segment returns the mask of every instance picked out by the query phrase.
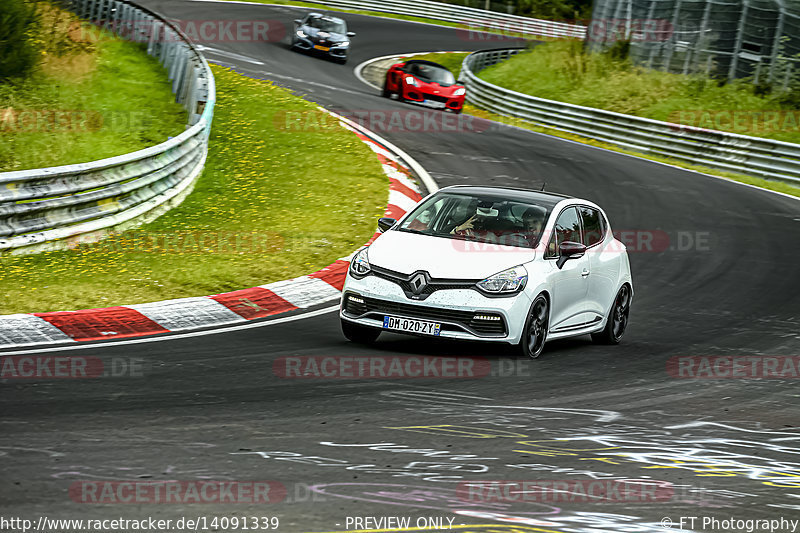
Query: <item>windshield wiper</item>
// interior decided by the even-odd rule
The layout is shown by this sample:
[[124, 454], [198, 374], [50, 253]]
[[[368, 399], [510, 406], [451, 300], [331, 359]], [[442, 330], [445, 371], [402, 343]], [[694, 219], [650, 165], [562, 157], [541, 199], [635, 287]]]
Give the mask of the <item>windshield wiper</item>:
[[406, 232], [423, 235], [430, 236], [433, 234], [420, 230], [418, 230], [407, 228], [398, 228], [398, 231]]

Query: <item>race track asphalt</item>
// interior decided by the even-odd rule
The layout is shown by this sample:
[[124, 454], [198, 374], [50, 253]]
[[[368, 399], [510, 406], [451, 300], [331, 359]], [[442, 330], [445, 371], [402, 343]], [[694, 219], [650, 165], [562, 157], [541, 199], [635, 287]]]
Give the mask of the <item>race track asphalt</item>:
[[[534, 187], [587, 198], [605, 207], [615, 230], [647, 232], [660, 236], [655, 251], [635, 250], [629, 253], [636, 291], [628, 334], [618, 347], [595, 346], [588, 337], [550, 343], [540, 361], [519, 361], [510, 350], [488, 344], [443, 342], [386, 334], [371, 348], [351, 344], [342, 337], [335, 311], [235, 331], [58, 352], [40, 349], [37, 354], [94, 356], [121, 366], [136, 362], [136, 376], [78, 380], [8, 380], [0, 386], [0, 516], [61, 518], [279, 516], [281, 532], [345, 531], [348, 516], [383, 516], [453, 518], [454, 524], [527, 524], [525, 531], [664, 531], [660, 521], [688, 516], [747, 519], [800, 517], [800, 411], [797, 379], [676, 379], [667, 372], [667, 361], [676, 356], [800, 356], [800, 202], [769, 192], [632, 157], [475, 119], [459, 131], [385, 130], [365, 122], [420, 162], [441, 186], [466, 183]], [[440, 113], [382, 98], [353, 75], [353, 66], [374, 56], [430, 50], [477, 50], [488, 46], [454, 29], [344, 14], [356, 36], [347, 66], [288, 50], [287, 42], [203, 42], [208, 60], [232, 66], [245, 75], [268, 78], [336, 112]], [[274, 480], [286, 486], [288, 497], [274, 504], [92, 504], [73, 501], [68, 490], [77, 481]], [[379, 379], [285, 379], [275, 374], [273, 363], [284, 356], [378, 356], [468, 356], [491, 361], [491, 373], [481, 378]], [[457, 490], [465, 480], [647, 480], [660, 488], [655, 499], [611, 494], [606, 501], [568, 493], [530, 494], [522, 501], [469, 501]], [[290, 26], [304, 9], [231, 3], [148, 0], [143, 4], [169, 17], [184, 20], [271, 20]], [[724, 531], [697, 521], [693, 531]]]

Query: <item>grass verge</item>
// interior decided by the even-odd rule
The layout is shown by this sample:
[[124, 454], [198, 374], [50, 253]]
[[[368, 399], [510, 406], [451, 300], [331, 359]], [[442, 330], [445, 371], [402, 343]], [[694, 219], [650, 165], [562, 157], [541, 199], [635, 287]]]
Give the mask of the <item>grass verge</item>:
[[[618, 147], [614, 145], [551, 128], [546, 127], [517, 118], [496, 114], [470, 104], [466, 104], [463, 112], [475, 116], [504, 124], [554, 136], [606, 149], [676, 166], [703, 173], [721, 177], [794, 196], [800, 197], [800, 189], [787, 183], [763, 179], [735, 173], [726, 172], [698, 165], [691, 165], [672, 159], [643, 154]], [[424, 59], [442, 64], [447, 67], [458, 77], [463, 59], [469, 54], [461, 53], [432, 53], [413, 57], [417, 59]]]
[[102, 307], [224, 292], [284, 279], [317, 270], [354, 250], [374, 233], [376, 220], [385, 208], [389, 183], [372, 151], [352, 133], [340, 127], [300, 131], [284, 127], [286, 112], [316, 116], [316, 106], [266, 81], [250, 79], [214, 65], [218, 98], [207, 163], [194, 191], [183, 204], [140, 229], [70, 251], [0, 258], [0, 314]]
[[482, 71], [479, 76], [488, 82], [533, 96], [674, 123], [796, 143], [800, 142], [800, 90], [784, 92], [753, 84], [751, 80], [737, 80], [723, 84], [702, 74], [684, 75], [640, 68], [612, 53], [585, 53], [582, 42], [573, 40], [545, 43]]
[[41, 57], [36, 69], [30, 76], [9, 80], [0, 84], [0, 172], [79, 163], [120, 155], [161, 143], [183, 131], [187, 120], [186, 112], [174, 99], [166, 73], [157, 60], [143, 53], [141, 46], [121, 40], [106, 32], [79, 30], [81, 23], [74, 15], [41, 1], [37, 6], [41, 15], [42, 33], [46, 30], [48, 42], [40, 42]]

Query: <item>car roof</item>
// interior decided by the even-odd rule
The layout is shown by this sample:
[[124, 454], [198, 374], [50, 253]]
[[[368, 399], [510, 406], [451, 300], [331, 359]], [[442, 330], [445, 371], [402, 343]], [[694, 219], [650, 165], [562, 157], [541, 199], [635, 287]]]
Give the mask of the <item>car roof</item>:
[[443, 188], [438, 192], [443, 192], [470, 195], [489, 197], [495, 197], [498, 199], [516, 199], [533, 203], [551, 208], [560, 202], [566, 199], [577, 199], [573, 197], [557, 193], [520, 188], [510, 187], [457, 185]]
[[344, 20], [340, 18], [319, 13], [315, 12], [311, 12], [313, 13], [309, 13], [309, 18], [319, 18], [336, 22], [340, 22], [344, 23]]

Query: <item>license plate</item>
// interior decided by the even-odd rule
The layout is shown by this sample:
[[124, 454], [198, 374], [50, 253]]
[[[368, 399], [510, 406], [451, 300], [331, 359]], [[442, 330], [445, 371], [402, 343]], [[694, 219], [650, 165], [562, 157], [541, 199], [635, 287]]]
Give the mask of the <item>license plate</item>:
[[441, 324], [428, 321], [389, 316], [385, 316], [383, 325], [384, 329], [389, 329], [407, 332], [438, 336], [440, 335]]
[[434, 108], [444, 108], [446, 107], [446, 103], [437, 101], [429, 100], [424, 100], [424, 102], [423, 103]]
[[325, 51], [329, 51], [331, 47], [327, 47], [319, 45], [314, 45], [314, 48], [318, 50]]

